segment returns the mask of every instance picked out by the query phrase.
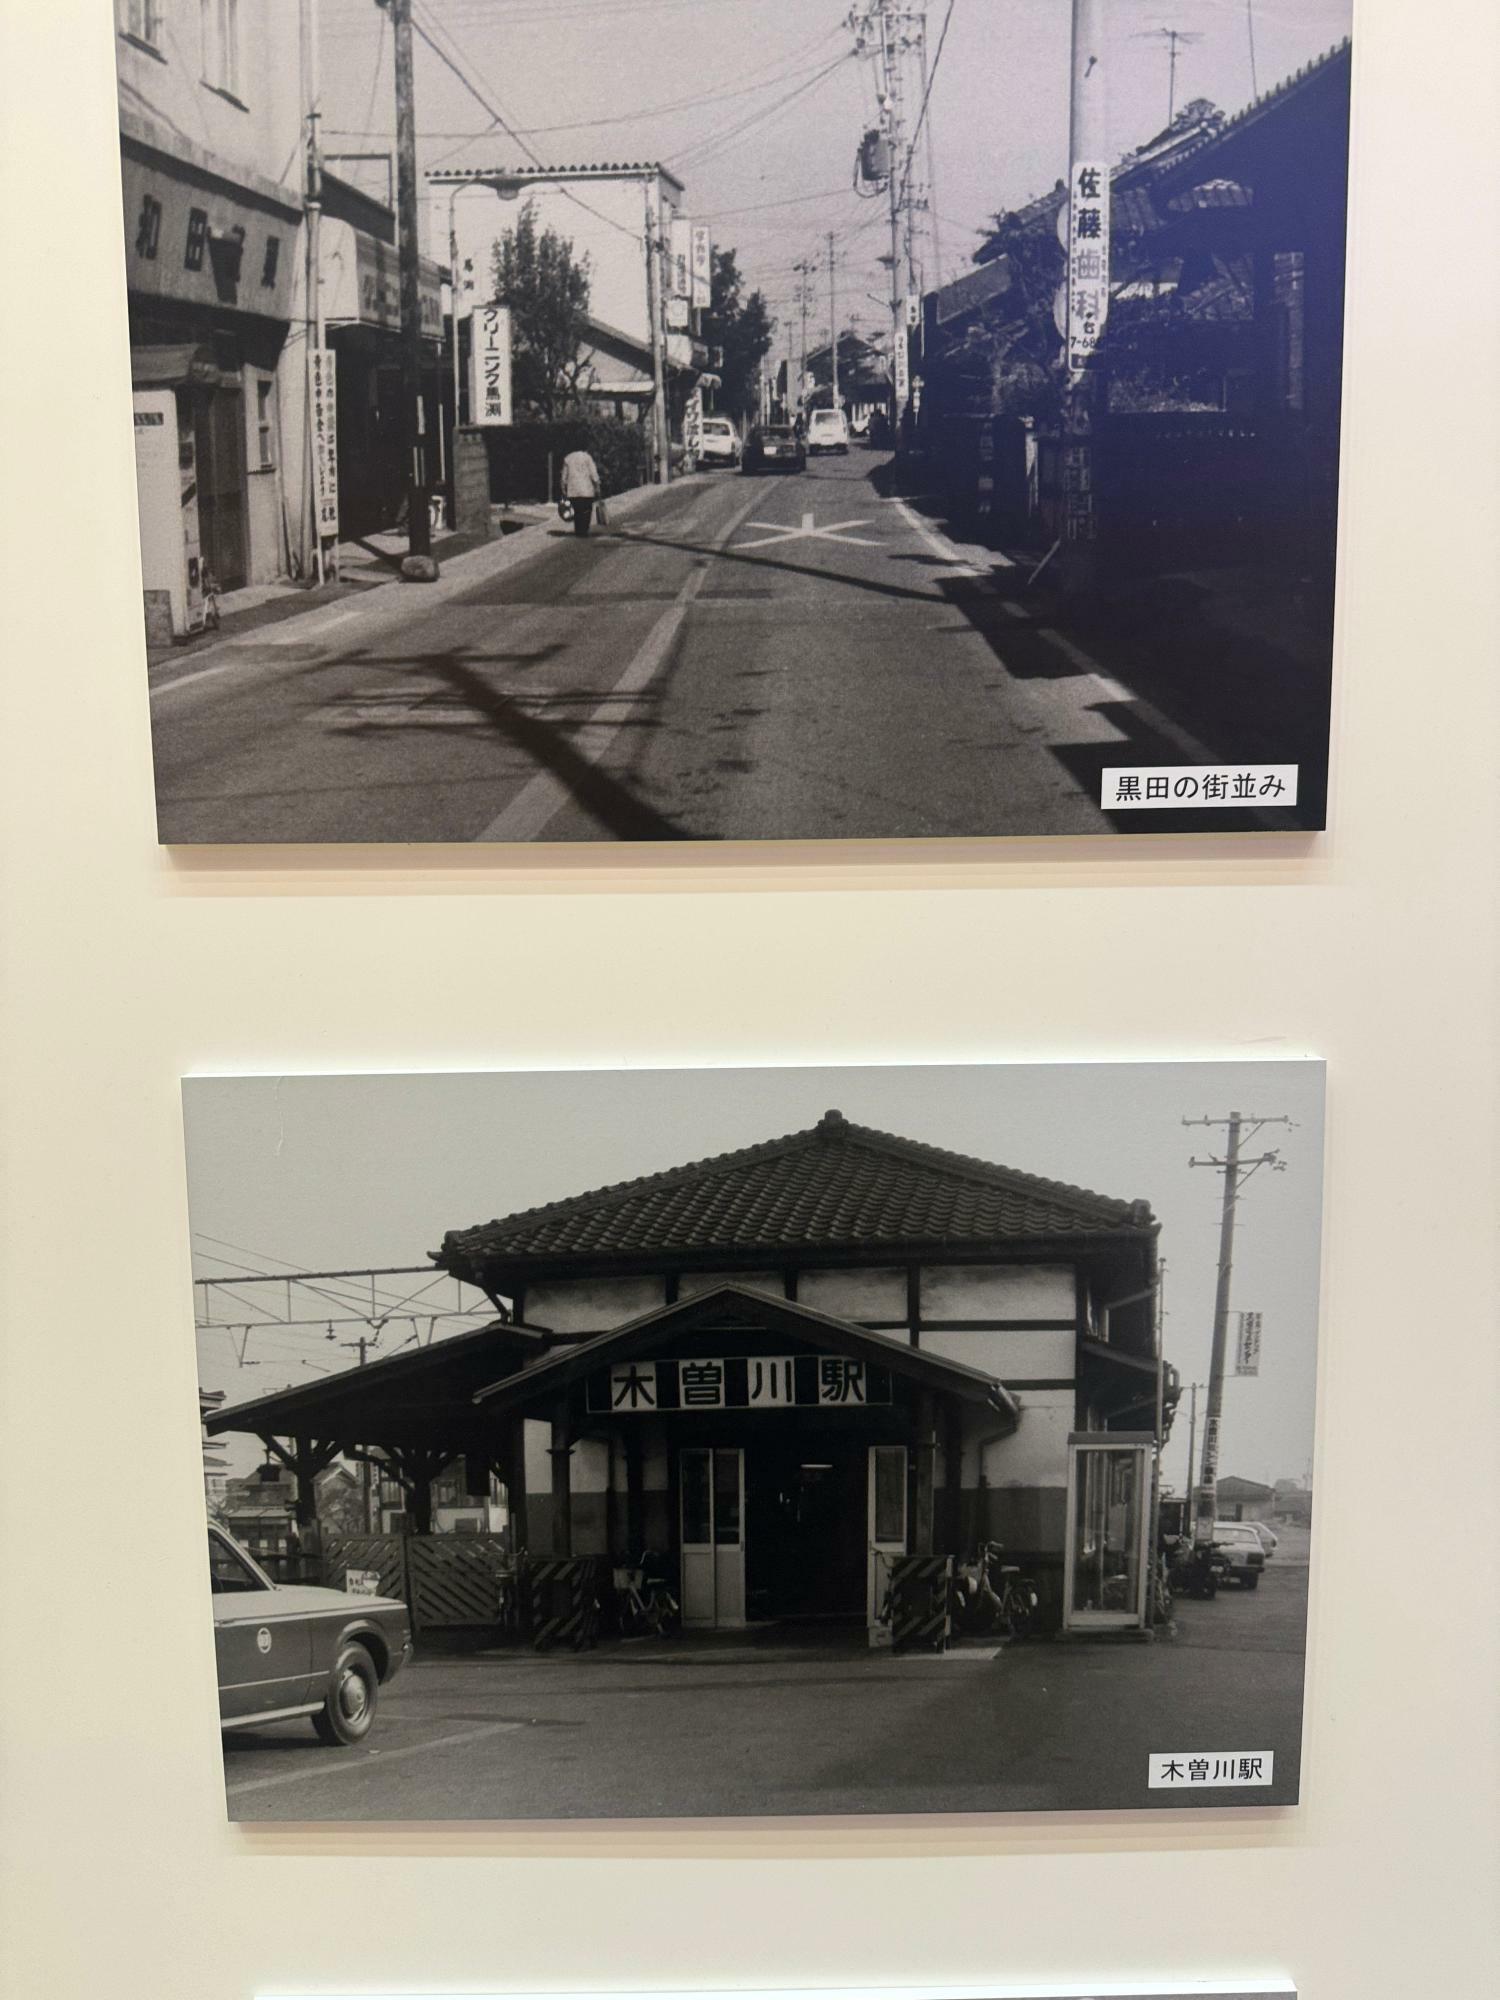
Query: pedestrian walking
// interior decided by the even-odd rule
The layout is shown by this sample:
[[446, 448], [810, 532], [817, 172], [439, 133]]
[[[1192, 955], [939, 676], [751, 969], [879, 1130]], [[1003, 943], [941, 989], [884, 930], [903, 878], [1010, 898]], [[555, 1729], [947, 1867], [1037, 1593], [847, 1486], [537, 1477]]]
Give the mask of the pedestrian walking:
[[591, 454], [585, 449], [580, 448], [567, 454], [563, 462], [561, 479], [562, 495], [572, 504], [574, 535], [584, 536], [588, 534], [596, 502], [602, 498], [602, 484], [597, 466]]

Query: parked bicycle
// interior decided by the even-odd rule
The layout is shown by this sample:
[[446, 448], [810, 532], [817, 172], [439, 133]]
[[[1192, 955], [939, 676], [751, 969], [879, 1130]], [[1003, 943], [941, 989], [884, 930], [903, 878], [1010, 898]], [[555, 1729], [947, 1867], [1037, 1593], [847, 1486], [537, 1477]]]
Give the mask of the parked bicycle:
[[1033, 1580], [1023, 1574], [1018, 1564], [1003, 1562], [1004, 1547], [997, 1542], [983, 1542], [974, 1558], [957, 1564], [951, 1590], [951, 1611], [954, 1628], [965, 1636], [981, 1636], [1003, 1629], [1013, 1640], [1027, 1637], [1036, 1627], [1040, 1596]]
[[676, 1636], [681, 1626], [680, 1606], [656, 1557], [649, 1551], [644, 1551], [637, 1565], [615, 1567], [613, 1577], [621, 1636], [631, 1638]]

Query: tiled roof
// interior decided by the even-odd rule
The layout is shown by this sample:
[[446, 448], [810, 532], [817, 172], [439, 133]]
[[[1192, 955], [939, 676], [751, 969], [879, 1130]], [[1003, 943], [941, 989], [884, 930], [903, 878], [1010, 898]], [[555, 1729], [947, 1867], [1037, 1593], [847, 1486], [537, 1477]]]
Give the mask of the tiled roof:
[[798, 1250], [1018, 1245], [1061, 1238], [1146, 1237], [1156, 1228], [1148, 1203], [1108, 1197], [854, 1124], [831, 1110], [812, 1129], [447, 1234], [435, 1261], [456, 1274], [509, 1263], [685, 1253], [729, 1256]]

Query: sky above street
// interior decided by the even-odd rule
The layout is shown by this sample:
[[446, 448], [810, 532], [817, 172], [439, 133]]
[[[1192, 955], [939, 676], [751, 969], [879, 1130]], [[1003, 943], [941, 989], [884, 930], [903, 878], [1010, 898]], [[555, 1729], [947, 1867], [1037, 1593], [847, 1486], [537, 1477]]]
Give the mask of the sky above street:
[[[884, 205], [851, 190], [859, 136], [878, 119], [872, 62], [855, 57], [847, 0], [415, 0], [415, 21], [449, 57], [451, 68], [419, 34], [415, 47], [419, 168], [525, 165], [526, 154], [497, 121], [501, 118], [546, 165], [660, 159], [686, 183], [685, 212], [713, 221], [718, 247], [736, 247], [741, 267], [785, 325], [794, 308], [796, 262], [821, 259], [809, 332], [814, 340], [826, 331], [828, 232], [832, 230], [840, 322], [873, 334], [885, 326]], [[941, 268], [945, 280], [965, 269], [989, 217], [1046, 190], [1066, 171], [1069, 0], [952, 0], [928, 0], [928, 43], [936, 59], [929, 96]], [[1175, 102], [1206, 96], [1231, 113], [1252, 100], [1252, 64], [1262, 94], [1350, 32], [1351, 0], [1109, 0], [1110, 150], [1120, 155], [1166, 124], [1169, 76], [1165, 26], [1180, 33]], [[388, 151], [394, 143], [394, 92], [390, 25], [373, 0], [322, 0], [323, 140], [330, 153]], [[427, 245], [445, 258], [443, 197], [426, 201]], [[384, 190], [384, 166], [330, 161], [332, 168]], [[936, 261], [930, 235], [919, 245], [929, 286]], [[913, 67], [907, 130], [920, 104]], [[925, 180], [925, 137], [916, 166]]]
[[[1221, 1471], [1263, 1480], [1305, 1475], [1312, 1450], [1322, 1165], [1322, 1065], [1271, 1063], [835, 1067], [198, 1079], [184, 1085], [195, 1277], [228, 1278], [247, 1269], [321, 1271], [424, 1264], [445, 1231], [810, 1127], [832, 1106], [852, 1121], [1121, 1198], [1146, 1197], [1162, 1225], [1166, 1356], [1187, 1382], [1208, 1380], [1221, 1190], [1216, 1172], [1189, 1167], [1191, 1155], [1223, 1154], [1224, 1131], [1183, 1127], [1184, 1117], [1285, 1114], [1295, 1126], [1268, 1128], [1244, 1153], [1280, 1148], [1286, 1171], [1259, 1170], [1244, 1187], [1238, 1218], [1232, 1305], [1264, 1313], [1262, 1373], [1227, 1383]], [[364, 1328], [311, 1326], [253, 1332], [240, 1365], [238, 1332], [199, 1333], [199, 1381], [238, 1402], [356, 1364], [349, 1341]], [[1184, 1487], [1188, 1433], [1186, 1399], [1166, 1459], [1168, 1480]], [[253, 1440], [227, 1439], [235, 1472], [249, 1471], [261, 1456]], [[250, 1313], [230, 1295], [215, 1294], [215, 1316], [243, 1323]], [[413, 1337], [408, 1323], [392, 1322], [380, 1354]], [[387, 1294], [416, 1287], [421, 1279], [378, 1281]]]

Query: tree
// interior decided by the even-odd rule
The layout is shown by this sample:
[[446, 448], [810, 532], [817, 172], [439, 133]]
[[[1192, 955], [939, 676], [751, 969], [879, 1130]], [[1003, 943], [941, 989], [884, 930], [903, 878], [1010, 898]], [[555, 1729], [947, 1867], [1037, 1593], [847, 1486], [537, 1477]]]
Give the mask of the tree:
[[738, 270], [735, 250], [729, 249], [714, 252], [710, 303], [703, 317], [702, 338], [709, 347], [722, 350], [722, 364], [717, 368], [722, 384], [715, 407], [742, 419], [753, 413], [755, 407], [757, 370], [771, 348], [773, 329], [766, 303], [758, 290], [743, 296], [743, 279]]
[[494, 298], [509, 307], [512, 315], [512, 359], [514, 392], [517, 409], [549, 420], [576, 403], [590, 366], [584, 355], [591, 284], [588, 256], [575, 259], [572, 243], [551, 226], [538, 230], [535, 202], [527, 202], [514, 227], [495, 242], [493, 254]]

